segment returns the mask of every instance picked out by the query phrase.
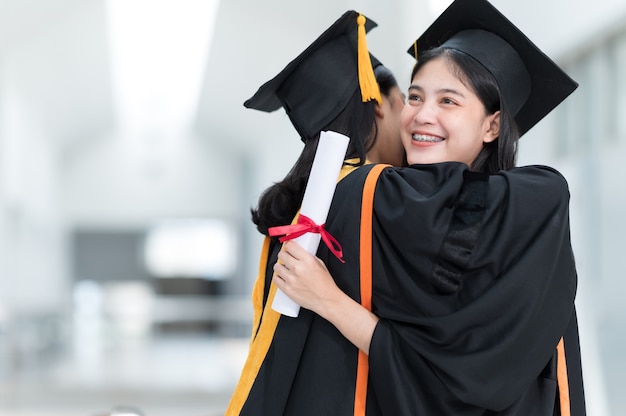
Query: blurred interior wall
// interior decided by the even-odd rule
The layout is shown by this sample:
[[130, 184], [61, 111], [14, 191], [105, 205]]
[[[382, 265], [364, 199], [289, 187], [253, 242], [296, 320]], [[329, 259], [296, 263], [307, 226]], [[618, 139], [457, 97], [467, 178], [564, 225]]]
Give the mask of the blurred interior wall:
[[[261, 238], [249, 221], [249, 212], [262, 190], [285, 175], [302, 146], [283, 112], [268, 114], [244, 109], [241, 104], [347, 8], [357, 8], [380, 24], [367, 38], [373, 53], [395, 71], [405, 91], [412, 61], [404, 51], [447, 2], [431, 1], [323, 1], [314, 7], [293, 1], [228, 0], [221, 2], [192, 127], [175, 131], [159, 129], [138, 131], [119, 129], [112, 85], [111, 56], [105, 0], [0, 0], [0, 344], [7, 339], [6, 322], [22, 322], [21, 317], [46, 325], [48, 316], [67, 313], [72, 304], [72, 286], [78, 277], [73, 265], [73, 237], [91, 233], [102, 237], [112, 232], [133, 235], [133, 251], [141, 244], [141, 234], [156, 220], [163, 217], [216, 217], [236, 222], [242, 243], [241, 260], [225, 291], [247, 297], [256, 272]], [[492, 0], [551, 56], [555, 56], [582, 86], [564, 105], [522, 139], [520, 163], [549, 163], [563, 172], [570, 183], [573, 237], [580, 277], [581, 331], [588, 382], [590, 414], [626, 411], [618, 376], [626, 364], [621, 336], [626, 312], [621, 294], [626, 290], [621, 263], [626, 207], [622, 164], [626, 150], [626, 41], [622, 32], [626, 24], [626, 4], [622, 0], [532, 1]], [[26, 325], [20, 346], [40, 346]], [[133, 257], [136, 274], [132, 279], [145, 280], [140, 259]], [[0, 382], [3, 374], [2, 354], [8, 352], [6, 344], [0, 346]]]

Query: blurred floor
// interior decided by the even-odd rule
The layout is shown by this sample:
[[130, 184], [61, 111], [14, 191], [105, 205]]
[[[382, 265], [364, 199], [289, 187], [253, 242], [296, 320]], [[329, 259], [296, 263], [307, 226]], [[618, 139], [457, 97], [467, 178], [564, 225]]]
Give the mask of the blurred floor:
[[98, 416], [108, 414], [116, 406], [133, 406], [139, 408], [145, 416], [214, 416], [223, 414], [244, 362], [247, 351], [248, 338], [242, 337], [222, 337], [204, 334], [153, 334], [123, 338], [117, 337], [104, 342], [88, 338], [75, 345], [51, 356], [43, 356], [22, 364], [20, 371], [11, 378], [0, 380], [0, 416]]
[[[0, 325], [0, 416], [108, 416], [116, 406], [132, 406], [141, 410], [143, 416], [223, 416], [247, 354], [249, 328], [229, 326], [200, 331], [197, 327], [180, 327], [176, 330], [141, 326], [108, 326], [91, 319], [85, 323], [75, 322], [71, 331], [58, 330], [63, 343], [54, 348], [28, 353], [22, 351], [37, 351], [34, 333], [23, 327], [22, 337], [14, 337], [12, 344]], [[583, 307], [580, 316], [585, 385], [589, 416], [614, 416], [626, 414], [626, 397], [623, 393], [623, 374], [626, 367], [626, 336], [624, 330], [625, 306], [609, 308], [596, 317]]]

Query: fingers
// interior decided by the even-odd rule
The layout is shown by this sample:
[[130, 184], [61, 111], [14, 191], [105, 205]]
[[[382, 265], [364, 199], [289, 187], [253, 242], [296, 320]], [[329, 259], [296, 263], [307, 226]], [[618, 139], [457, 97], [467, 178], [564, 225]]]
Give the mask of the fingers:
[[299, 263], [303, 261], [305, 265], [308, 259], [306, 256], [310, 254], [296, 243], [289, 241], [284, 244], [282, 250], [278, 254], [278, 260], [285, 265], [286, 269], [293, 269]]
[[[308, 270], [307, 265], [307, 258], [299, 259], [293, 256], [293, 248], [304, 250], [296, 243], [288, 242], [278, 254], [278, 261], [273, 265], [274, 274], [283, 281], [287, 281], [291, 277], [299, 277]], [[309, 253], [305, 251], [305, 253]]]
[[274, 271], [282, 280], [286, 281], [289, 279], [304, 279], [312, 275], [319, 275], [320, 270], [328, 273], [328, 269], [323, 261], [300, 246], [295, 242], [289, 241], [284, 244], [282, 249], [278, 254], [278, 261], [274, 266]]
[[276, 272], [278, 268], [278, 270], [283, 273], [289, 270], [294, 268], [295, 259], [288, 253], [281, 251], [278, 254], [278, 260], [273, 267]]
[[293, 241], [288, 241], [283, 244], [283, 250], [293, 257], [297, 259], [301, 259], [309, 253], [297, 243]]
[[293, 258], [289, 252], [283, 249], [284, 250], [279, 251], [278, 255], [278, 259], [283, 262], [289, 261], [289, 260]]
[[275, 263], [273, 268], [275, 277], [277, 277], [282, 280], [284, 280], [284, 276], [287, 270], [283, 265], [278, 262], [276, 263]]
[[292, 241], [288, 241], [284, 243], [281, 253], [285, 253], [282, 257], [283, 260], [291, 261], [292, 263], [301, 262], [304, 264], [312, 265], [317, 257], [309, 252], [297, 243]]

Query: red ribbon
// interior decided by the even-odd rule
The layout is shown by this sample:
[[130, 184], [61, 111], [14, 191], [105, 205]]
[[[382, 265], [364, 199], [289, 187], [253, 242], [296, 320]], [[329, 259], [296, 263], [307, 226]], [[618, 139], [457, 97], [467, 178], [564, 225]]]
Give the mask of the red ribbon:
[[298, 237], [308, 232], [320, 234], [321, 238], [332, 253], [343, 263], [346, 263], [342, 258], [343, 255], [341, 246], [337, 240], [324, 228], [325, 224], [318, 225], [311, 219], [304, 215], [300, 214], [298, 218], [297, 223], [292, 225], [272, 227], [268, 229], [269, 235], [273, 237], [275, 236], [282, 235], [279, 241], [284, 242]]

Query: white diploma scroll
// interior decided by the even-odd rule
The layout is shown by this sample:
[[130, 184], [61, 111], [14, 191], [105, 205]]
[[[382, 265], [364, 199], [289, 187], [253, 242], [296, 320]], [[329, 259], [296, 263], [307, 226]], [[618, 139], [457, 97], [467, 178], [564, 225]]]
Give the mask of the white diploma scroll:
[[[323, 131], [321, 134], [309, 177], [303, 198], [300, 214], [308, 217], [318, 225], [325, 224], [330, 206], [336, 187], [337, 182], [346, 153], [350, 138], [342, 134], [330, 131]], [[286, 316], [298, 317], [300, 306], [277, 288], [272, 305], [274, 310]], [[316, 254], [321, 238], [319, 233], [306, 233], [294, 239], [298, 244], [312, 254]]]

